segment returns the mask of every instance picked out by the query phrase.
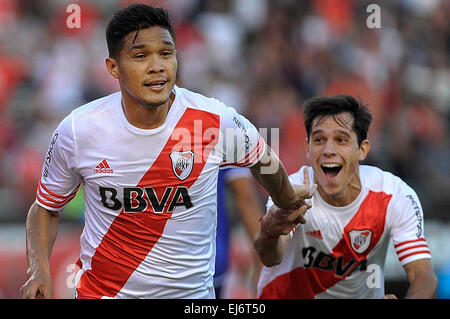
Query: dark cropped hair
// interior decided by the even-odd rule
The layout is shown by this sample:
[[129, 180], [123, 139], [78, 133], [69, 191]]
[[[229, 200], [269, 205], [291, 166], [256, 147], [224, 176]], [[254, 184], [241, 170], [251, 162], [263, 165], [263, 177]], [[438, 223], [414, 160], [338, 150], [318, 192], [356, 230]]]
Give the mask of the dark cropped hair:
[[159, 26], [168, 30], [174, 42], [175, 42], [175, 36], [167, 10], [160, 8], [156, 8], [144, 4], [134, 3], [127, 7], [116, 12], [108, 24], [106, 31], [106, 39], [110, 58], [118, 58], [120, 51], [123, 47], [123, 40], [125, 36], [134, 31], [136, 31], [135, 40], [139, 31], [139, 30], [155, 26]]
[[367, 137], [369, 127], [372, 120], [372, 116], [370, 110], [360, 101], [349, 95], [336, 95], [328, 97], [327, 96], [313, 97], [305, 101], [303, 105], [304, 123], [308, 138], [309, 139], [313, 123], [316, 118], [320, 119], [325, 117], [332, 116], [338, 121], [339, 121], [335, 116], [342, 113], [347, 112], [351, 114], [353, 118], [352, 130], [356, 133], [359, 146]]

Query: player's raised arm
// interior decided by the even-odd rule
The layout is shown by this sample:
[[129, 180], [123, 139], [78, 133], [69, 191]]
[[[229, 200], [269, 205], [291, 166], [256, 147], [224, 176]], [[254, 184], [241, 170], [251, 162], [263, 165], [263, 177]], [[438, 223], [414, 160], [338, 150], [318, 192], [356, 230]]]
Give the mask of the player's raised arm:
[[254, 125], [247, 119], [236, 112], [233, 108], [224, 106], [219, 108], [222, 113], [221, 124], [221, 130], [222, 134], [221, 141], [223, 156], [221, 167], [234, 166], [250, 168], [252, 174], [256, 179], [268, 192], [276, 206], [291, 211], [295, 210], [304, 205], [304, 200], [310, 197], [310, 185], [302, 185], [297, 188], [293, 187], [290, 182], [285, 168], [275, 152], [266, 143]]
[[33, 299], [38, 298], [53, 298], [53, 289], [50, 272], [50, 258], [52, 249], [57, 235], [58, 219], [58, 214], [47, 210], [34, 203], [29, 210], [26, 222], [26, 250], [28, 266], [27, 272], [28, 280], [20, 289], [23, 298]]
[[304, 181], [303, 185], [296, 185], [292, 186], [299, 199], [302, 198], [299, 208], [281, 208], [276, 205], [272, 205], [268, 211], [261, 220], [261, 226], [259, 232], [256, 234], [254, 243], [257, 253], [264, 265], [270, 267], [278, 264], [282, 261], [283, 255], [291, 238], [290, 232], [296, 227], [298, 223], [306, 223], [304, 215], [311, 206], [304, 201], [311, 197], [314, 192], [315, 186], [311, 187], [307, 170], [305, 167], [304, 172]]
[[304, 205], [304, 200], [311, 197], [310, 193], [310, 185], [306, 184], [293, 187], [290, 182], [285, 168], [274, 151], [273, 152], [269, 146], [266, 146], [266, 151], [262, 157], [255, 165], [250, 168], [252, 174], [256, 179], [268, 192], [271, 197], [273, 202], [277, 207], [290, 210], [294, 210]]

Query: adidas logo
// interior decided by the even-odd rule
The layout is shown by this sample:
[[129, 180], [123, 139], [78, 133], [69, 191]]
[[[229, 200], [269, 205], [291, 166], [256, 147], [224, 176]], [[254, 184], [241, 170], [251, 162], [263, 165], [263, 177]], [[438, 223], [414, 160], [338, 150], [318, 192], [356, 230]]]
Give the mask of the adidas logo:
[[315, 230], [307, 232], [306, 233], [307, 235], [317, 238], [321, 240], [323, 240], [323, 238], [321, 234], [321, 231], [319, 230]]
[[94, 170], [94, 173], [113, 173], [113, 171], [108, 164], [105, 159], [103, 161], [98, 164]]

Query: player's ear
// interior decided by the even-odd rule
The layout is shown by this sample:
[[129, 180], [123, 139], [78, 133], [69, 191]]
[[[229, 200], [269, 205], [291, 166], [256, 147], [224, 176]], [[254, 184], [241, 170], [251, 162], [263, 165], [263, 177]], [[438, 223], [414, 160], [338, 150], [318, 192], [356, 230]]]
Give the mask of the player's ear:
[[363, 140], [359, 148], [359, 161], [361, 161], [365, 159], [367, 155], [370, 150], [371, 145], [369, 141], [369, 140], [365, 139], [367, 140]]
[[305, 153], [307, 158], [309, 159], [309, 139], [307, 136], [304, 141], [304, 147]]
[[119, 77], [119, 72], [118, 63], [116, 59], [109, 57], [105, 60], [106, 67], [109, 73], [116, 79], [120, 78]]

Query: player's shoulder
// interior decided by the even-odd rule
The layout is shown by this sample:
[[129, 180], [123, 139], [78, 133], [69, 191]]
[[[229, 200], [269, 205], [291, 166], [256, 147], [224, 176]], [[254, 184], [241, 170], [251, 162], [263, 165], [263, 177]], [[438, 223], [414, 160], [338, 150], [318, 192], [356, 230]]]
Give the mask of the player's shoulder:
[[116, 103], [121, 100], [121, 92], [116, 92], [106, 96], [96, 99], [78, 107], [72, 111], [72, 118], [77, 119], [85, 117], [90, 117], [96, 116], [100, 113], [108, 112], [111, 108], [115, 107]]
[[362, 184], [372, 191], [377, 192], [383, 192], [389, 195], [394, 195], [408, 193], [413, 191], [411, 187], [398, 176], [388, 171], [383, 170], [377, 167], [368, 165], [360, 165], [360, 176]]
[[64, 136], [73, 137], [76, 130], [79, 135], [80, 131], [86, 131], [87, 134], [91, 134], [92, 130], [88, 128], [96, 121], [99, 126], [104, 125], [106, 116], [113, 116], [111, 110], [115, 103], [120, 100], [120, 91], [92, 101], [76, 108], [64, 118], [60, 122], [57, 129], [58, 136]]
[[200, 93], [192, 91], [188, 89], [175, 86], [175, 93], [180, 95], [180, 103], [187, 107], [207, 112], [213, 113], [217, 115], [221, 115], [229, 109], [233, 109], [224, 104], [223, 102], [213, 97], [210, 97]]

